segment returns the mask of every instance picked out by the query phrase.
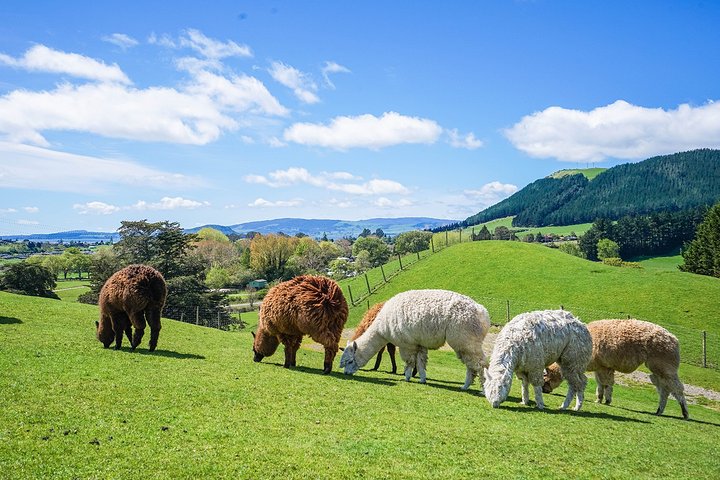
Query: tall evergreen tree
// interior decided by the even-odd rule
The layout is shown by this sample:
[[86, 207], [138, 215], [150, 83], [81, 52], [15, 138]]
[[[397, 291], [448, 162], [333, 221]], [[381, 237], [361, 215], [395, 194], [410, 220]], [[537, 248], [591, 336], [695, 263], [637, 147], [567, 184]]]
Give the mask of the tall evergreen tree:
[[683, 252], [684, 264], [680, 266], [680, 270], [699, 274], [712, 276], [720, 278], [720, 201], [708, 211], [703, 222], [698, 226], [696, 236]]

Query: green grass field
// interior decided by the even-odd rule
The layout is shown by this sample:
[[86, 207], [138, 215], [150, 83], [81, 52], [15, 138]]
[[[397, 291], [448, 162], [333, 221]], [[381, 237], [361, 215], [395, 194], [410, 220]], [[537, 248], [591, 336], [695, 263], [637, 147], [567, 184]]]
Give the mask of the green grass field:
[[592, 180], [598, 175], [608, 169], [606, 168], [587, 168], [583, 169], [564, 169], [554, 173], [548, 177], [555, 178], [560, 178], [571, 175], [577, 174], [581, 174], [585, 176], [588, 180]]
[[[136, 352], [106, 350], [93, 338], [97, 307], [75, 303], [0, 293], [0, 403], [0, 470], [2, 478], [409, 478], [715, 478], [720, 475], [720, 464], [714, 454], [720, 441], [720, 413], [704, 406], [690, 405], [691, 421], [681, 421], [676, 401], [669, 401], [665, 416], [655, 417], [656, 395], [650, 386], [616, 387], [613, 407], [587, 402], [580, 413], [558, 411], [564, 390], [545, 396], [546, 412], [519, 405], [518, 381], [514, 383], [509, 400], [494, 411], [478, 393], [477, 384], [468, 393], [459, 391], [465, 370], [450, 352], [431, 352], [428, 384], [406, 383], [397, 375], [362, 370], [348, 379], [341, 374], [321, 375], [322, 353], [303, 348], [298, 354], [298, 369], [283, 369], [281, 352], [260, 363], [252, 363], [250, 332], [229, 333], [164, 319], [157, 352], [147, 353], [147, 337]], [[591, 380], [587, 391], [589, 397], [594, 386]]]
[[84, 293], [88, 292], [90, 288], [88, 279], [79, 280], [75, 279], [76, 280], [58, 280], [54, 292], [64, 301], [77, 301], [77, 298]]

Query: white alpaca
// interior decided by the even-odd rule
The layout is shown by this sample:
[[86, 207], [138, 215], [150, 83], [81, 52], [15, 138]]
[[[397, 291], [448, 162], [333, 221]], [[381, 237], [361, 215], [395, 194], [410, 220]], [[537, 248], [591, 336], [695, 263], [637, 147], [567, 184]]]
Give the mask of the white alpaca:
[[557, 361], [560, 365], [564, 376], [568, 381], [570, 388], [561, 409], [566, 409], [576, 394], [575, 410], [579, 410], [582, 406], [587, 379], [584, 373], [591, 357], [592, 349], [592, 340], [587, 327], [569, 312], [560, 310], [555, 311], [548, 310], [524, 313], [515, 317], [503, 327], [496, 340], [489, 367], [485, 372], [484, 393], [493, 408], [497, 408], [507, 397], [510, 389], [514, 372], [522, 382], [522, 404], [529, 405], [528, 384], [533, 384], [537, 409], [544, 409], [542, 393], [543, 381], [543, 371], [547, 365]]
[[478, 375], [482, 379], [482, 370], [487, 363], [482, 348], [482, 344], [490, 326], [489, 314], [485, 308], [468, 297], [454, 292], [443, 290], [411, 290], [396, 295], [386, 302], [367, 331], [344, 350], [339, 366], [344, 368], [345, 374], [352, 374], [362, 367], [387, 343], [391, 343], [399, 347], [401, 357], [405, 362], [405, 381], [410, 381], [413, 369], [417, 367], [420, 383], [426, 383], [426, 369], [428, 349], [438, 349], [447, 342], [467, 368], [465, 383], [461, 389], [467, 390]]

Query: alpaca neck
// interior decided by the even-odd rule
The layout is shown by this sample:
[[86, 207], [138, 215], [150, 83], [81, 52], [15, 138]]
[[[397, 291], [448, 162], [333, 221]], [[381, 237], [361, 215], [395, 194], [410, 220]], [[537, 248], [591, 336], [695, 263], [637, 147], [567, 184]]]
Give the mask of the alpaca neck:
[[517, 359], [512, 351], [507, 351], [496, 360], [492, 362], [489, 368], [492, 378], [500, 382], [507, 383], [511, 382], [513, 373], [517, 365]]
[[386, 339], [379, 334], [372, 324], [368, 330], [355, 340], [357, 347], [355, 354], [355, 360], [359, 367], [362, 367], [367, 364], [370, 359], [374, 357], [379, 350], [388, 343]]

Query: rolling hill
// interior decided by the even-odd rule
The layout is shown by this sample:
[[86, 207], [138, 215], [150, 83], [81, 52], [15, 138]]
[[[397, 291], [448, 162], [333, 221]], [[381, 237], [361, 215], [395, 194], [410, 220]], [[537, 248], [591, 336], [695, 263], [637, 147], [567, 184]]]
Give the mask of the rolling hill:
[[506, 199], [466, 219], [462, 226], [474, 225], [499, 218], [514, 215], [513, 226], [533, 227], [591, 222], [600, 217], [614, 219], [627, 215], [637, 215], [665, 211], [684, 210], [704, 205], [712, 205], [720, 199], [720, 150], [701, 149], [692, 151], [650, 158], [641, 162], [619, 165], [600, 172], [577, 170], [561, 171], [548, 177], [537, 180]]

